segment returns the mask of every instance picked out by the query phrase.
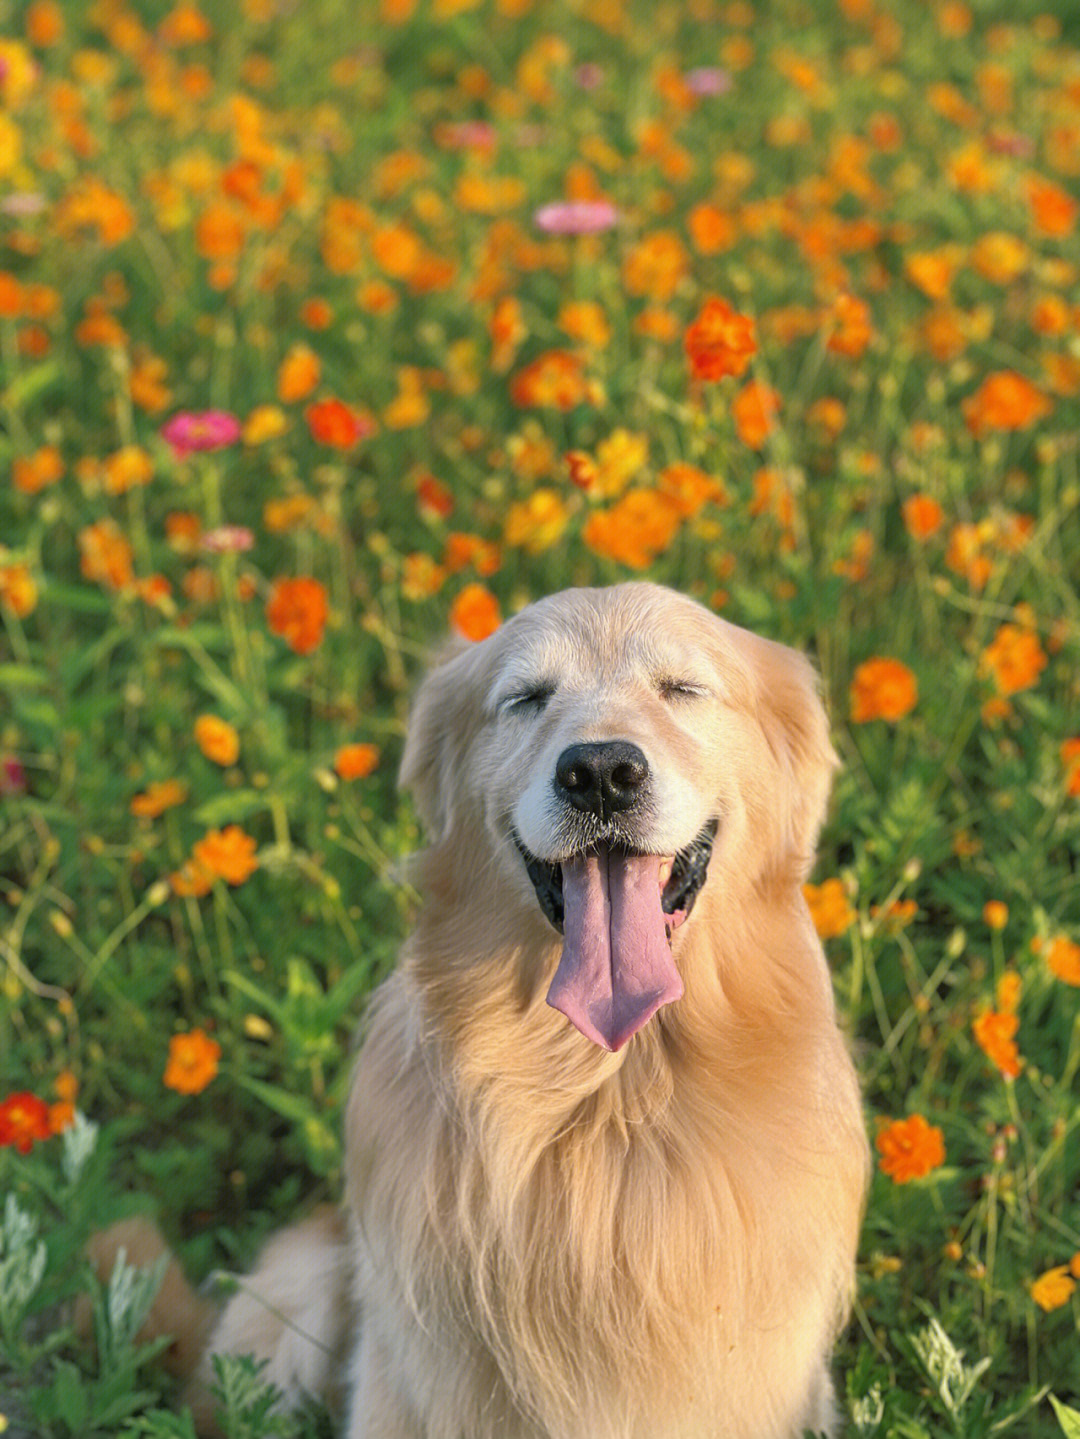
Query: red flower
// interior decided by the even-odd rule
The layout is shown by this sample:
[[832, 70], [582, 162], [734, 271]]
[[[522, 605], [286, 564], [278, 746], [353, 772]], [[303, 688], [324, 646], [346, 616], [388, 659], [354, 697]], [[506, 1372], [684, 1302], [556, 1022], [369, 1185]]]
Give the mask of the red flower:
[[16, 1092], [0, 1103], [0, 1146], [13, 1145], [22, 1155], [29, 1153], [35, 1142], [49, 1138], [52, 1132], [49, 1120], [49, 1108], [46, 1102], [29, 1092]]
[[319, 443], [340, 449], [347, 449], [373, 433], [375, 428], [374, 421], [368, 416], [354, 409], [339, 399], [329, 398], [312, 403], [304, 411], [311, 436]]

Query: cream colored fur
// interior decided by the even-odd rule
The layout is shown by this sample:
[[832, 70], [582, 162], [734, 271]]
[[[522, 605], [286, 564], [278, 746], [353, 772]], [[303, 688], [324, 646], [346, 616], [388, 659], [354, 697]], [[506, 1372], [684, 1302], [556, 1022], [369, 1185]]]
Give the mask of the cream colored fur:
[[[791, 1439], [835, 1425], [828, 1356], [849, 1307], [868, 1156], [855, 1074], [836, 1019], [829, 975], [802, 896], [835, 762], [810, 667], [796, 653], [735, 628], [678, 594], [645, 584], [559, 594], [524, 611], [482, 644], [451, 650], [422, 684], [401, 769], [432, 840], [413, 866], [424, 903], [398, 969], [371, 1000], [346, 1117], [347, 1231], [323, 1214], [277, 1236], [218, 1324], [210, 1350], [255, 1350], [285, 1393], [329, 1391], [344, 1378], [346, 1439]], [[644, 749], [657, 784], [652, 851], [669, 854], [689, 843], [711, 816], [720, 822], [707, 882], [672, 947], [686, 990], [616, 1054], [595, 1046], [545, 1003], [561, 941], [542, 915], [509, 830], [514, 824], [534, 853], [558, 860], [557, 816], [548, 798], [555, 756], [570, 742], [624, 738]], [[537, 679], [558, 685], [542, 712], [509, 710], [499, 702]], [[664, 698], [662, 680], [690, 680], [704, 693]]]

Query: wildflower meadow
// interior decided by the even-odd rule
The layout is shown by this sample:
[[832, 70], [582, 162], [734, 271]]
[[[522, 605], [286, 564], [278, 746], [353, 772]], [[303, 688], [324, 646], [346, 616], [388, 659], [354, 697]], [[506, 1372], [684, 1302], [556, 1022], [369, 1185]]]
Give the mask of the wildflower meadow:
[[[193, 1439], [158, 1343], [137, 1338], [161, 1273], [123, 1264], [99, 1283], [81, 1256], [95, 1227], [136, 1211], [155, 1214], [194, 1279], [244, 1268], [265, 1236], [308, 1199], [336, 1197], [350, 1046], [370, 989], [391, 967], [415, 901], [394, 867], [421, 839], [394, 779], [412, 684], [448, 628], [478, 640], [525, 602], [560, 587], [650, 576], [812, 656], [821, 673], [841, 765], [809, 898], [858, 1059], [876, 1160], [854, 1308], [835, 1366], [848, 1434], [895, 1439], [1080, 1436], [1080, 18], [1068, 0], [652, 0], [240, 0], [229, 6], [153, 0], [0, 0], [0, 1433]], [[280, 1417], [251, 1365], [220, 1371], [224, 1432], [239, 1436], [327, 1434], [325, 1416]]]

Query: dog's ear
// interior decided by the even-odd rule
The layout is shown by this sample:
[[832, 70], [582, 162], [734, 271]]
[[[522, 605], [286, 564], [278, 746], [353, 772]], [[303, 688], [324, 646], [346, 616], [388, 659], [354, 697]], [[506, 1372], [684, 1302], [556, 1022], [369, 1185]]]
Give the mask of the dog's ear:
[[452, 639], [443, 647], [423, 679], [414, 697], [398, 779], [399, 786], [410, 792], [429, 838], [437, 842], [453, 827], [456, 805], [464, 798], [463, 771], [468, 747], [481, 725], [483, 691], [479, 673], [482, 645], [460, 639]]
[[825, 815], [833, 776], [839, 762], [830, 741], [828, 720], [820, 694], [820, 682], [807, 657], [783, 645], [759, 638], [754, 652], [759, 684], [759, 719], [772, 752], [785, 780], [780, 798], [781, 831], [778, 837], [786, 858], [794, 863], [804, 879], [812, 864], [818, 836]]

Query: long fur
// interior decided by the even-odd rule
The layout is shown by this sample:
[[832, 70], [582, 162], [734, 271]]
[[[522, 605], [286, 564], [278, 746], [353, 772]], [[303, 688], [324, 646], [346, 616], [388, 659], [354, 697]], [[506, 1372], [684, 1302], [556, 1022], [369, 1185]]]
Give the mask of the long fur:
[[[433, 841], [412, 868], [425, 902], [399, 966], [371, 1002], [346, 1117], [347, 1231], [322, 1217], [278, 1235], [221, 1320], [208, 1351], [256, 1349], [283, 1391], [327, 1390], [344, 1375], [346, 1439], [799, 1439], [805, 1428], [831, 1434], [834, 1420], [828, 1356], [849, 1304], [868, 1159], [855, 1074], [836, 1020], [828, 970], [801, 895], [835, 763], [810, 667], [795, 653], [724, 624], [692, 602], [648, 584], [610, 590], [566, 592], [523, 612], [484, 644], [451, 650], [420, 687], [402, 770]], [[533, 769], [567, 737], [629, 736], [721, 815], [707, 883], [673, 945], [686, 990], [616, 1054], [595, 1047], [544, 1002], [560, 948], [506, 839], [509, 816]], [[493, 687], [528, 656], [565, 680], [568, 697], [521, 739], [500, 731]], [[649, 679], [687, 653], [716, 680], [717, 703], [675, 714], [649, 691]], [[191, 1393], [205, 1419], [208, 1357]]]

